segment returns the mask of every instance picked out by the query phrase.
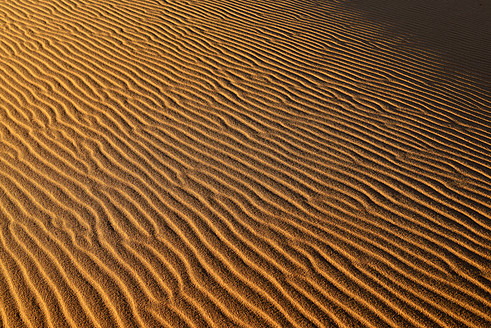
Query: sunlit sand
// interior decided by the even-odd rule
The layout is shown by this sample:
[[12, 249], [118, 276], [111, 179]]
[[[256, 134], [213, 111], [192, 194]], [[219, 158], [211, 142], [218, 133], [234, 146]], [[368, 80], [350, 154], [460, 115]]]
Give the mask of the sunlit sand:
[[0, 0], [0, 327], [491, 327], [491, 2], [483, 0], [427, 1], [412, 0], [286, 1]]

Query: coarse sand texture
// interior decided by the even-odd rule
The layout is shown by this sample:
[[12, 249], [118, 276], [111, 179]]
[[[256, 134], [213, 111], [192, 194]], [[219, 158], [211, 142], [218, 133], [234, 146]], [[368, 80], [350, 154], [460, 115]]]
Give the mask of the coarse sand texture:
[[0, 327], [196, 327], [279, 327], [491, 327], [491, 2], [487, 0], [319, 0], [186, 0], [0, 0]]

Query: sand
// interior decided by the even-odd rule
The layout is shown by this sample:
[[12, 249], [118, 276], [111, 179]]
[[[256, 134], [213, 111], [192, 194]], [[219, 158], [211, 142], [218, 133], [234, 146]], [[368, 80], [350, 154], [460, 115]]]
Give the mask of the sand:
[[302, 1], [187, 0], [0, 0], [0, 327], [487, 327], [491, 326], [491, 23], [491, 4], [488, 0]]

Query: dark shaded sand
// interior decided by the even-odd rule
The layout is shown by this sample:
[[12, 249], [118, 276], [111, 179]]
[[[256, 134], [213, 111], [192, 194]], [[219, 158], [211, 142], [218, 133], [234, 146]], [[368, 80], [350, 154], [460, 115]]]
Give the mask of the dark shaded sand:
[[[449, 62], [461, 70], [454, 74], [470, 74], [479, 77], [491, 84], [491, 2], [486, 0], [471, 0], [467, 1], [455, 0], [399, 0], [392, 2], [381, 0], [348, 0], [343, 3], [348, 11], [358, 12], [362, 18], [386, 26], [387, 30], [406, 36], [407, 41], [414, 43], [417, 48], [423, 48], [440, 55], [441, 64]], [[451, 68], [447, 67], [447, 73]]]
[[280, 1], [4, 0], [0, 2], [0, 327], [489, 327], [491, 323], [491, 128], [490, 1]]

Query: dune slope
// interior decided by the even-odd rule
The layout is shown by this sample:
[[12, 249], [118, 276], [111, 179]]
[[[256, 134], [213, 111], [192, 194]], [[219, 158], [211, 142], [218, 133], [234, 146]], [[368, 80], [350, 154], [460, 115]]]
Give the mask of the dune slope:
[[[0, 327], [489, 327], [491, 323], [491, 84], [482, 49], [491, 45], [469, 37], [473, 28], [451, 29], [452, 38], [467, 40], [462, 47], [435, 46], [421, 35], [421, 27], [432, 22], [417, 5], [396, 27], [393, 10], [382, 11], [380, 0], [372, 13], [355, 1], [226, 1], [61, 0], [0, 0]], [[466, 53], [476, 54], [476, 61], [461, 62]], [[423, 22], [405, 30], [403, 21]], [[432, 28], [431, 40], [438, 38]]]

